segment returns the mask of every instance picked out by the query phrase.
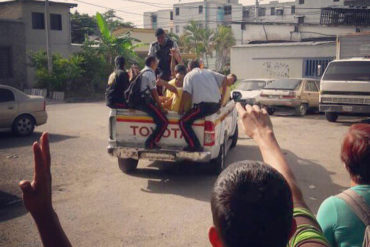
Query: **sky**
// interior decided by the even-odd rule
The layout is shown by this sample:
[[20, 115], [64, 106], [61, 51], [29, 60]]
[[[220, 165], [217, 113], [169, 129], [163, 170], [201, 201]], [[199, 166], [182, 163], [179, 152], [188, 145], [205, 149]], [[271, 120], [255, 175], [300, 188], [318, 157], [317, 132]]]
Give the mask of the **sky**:
[[[172, 8], [172, 5], [179, 2], [179, 0], [114, 0], [55, 0], [49, 0], [52, 1], [64, 2], [73, 3], [77, 3], [79, 7], [71, 9], [72, 13], [76, 10], [82, 13], [94, 14], [97, 12], [103, 12], [110, 8], [115, 9], [122, 10], [122, 12], [116, 12], [117, 16], [118, 16], [124, 19], [124, 21], [128, 21], [134, 23], [138, 27], [143, 27], [143, 13], [147, 11], [155, 11], [162, 8], [163, 9]], [[256, 0], [239, 0], [240, 3], [244, 5], [249, 4], [254, 4]], [[198, 0], [181, 0], [181, 2], [195, 2]], [[102, 6], [107, 7], [106, 9], [100, 7], [89, 5], [89, 4], [93, 4]], [[270, 0], [260, 0], [260, 3], [266, 3], [270, 2]], [[288, 0], [278, 0], [282, 2]], [[7, 1], [5, 0], [0, 0], [0, 1]], [[86, 4], [82, 2], [90, 3]]]

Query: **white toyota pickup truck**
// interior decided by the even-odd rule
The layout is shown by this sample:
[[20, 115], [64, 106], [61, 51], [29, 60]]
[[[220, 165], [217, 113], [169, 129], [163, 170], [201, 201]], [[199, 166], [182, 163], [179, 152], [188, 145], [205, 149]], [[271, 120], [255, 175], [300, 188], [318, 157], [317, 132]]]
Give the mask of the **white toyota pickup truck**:
[[230, 149], [236, 146], [238, 138], [237, 113], [234, 101], [229, 101], [227, 105], [221, 108], [219, 112], [200, 120], [194, 122], [193, 127], [196, 134], [204, 148], [204, 152], [190, 152], [182, 151], [186, 144], [178, 124], [180, 117], [176, 112], [170, 112], [166, 115], [170, 123], [159, 144], [162, 148], [158, 150], [148, 150], [144, 148], [144, 143], [146, 139], [153, 130], [155, 126], [152, 118], [142, 111], [121, 109], [112, 109], [110, 113], [109, 122], [109, 144], [107, 148], [108, 153], [118, 158], [118, 163], [121, 169], [126, 173], [133, 172], [136, 168], [140, 159], [155, 161], [166, 161], [174, 162], [186, 160], [203, 163], [210, 163], [213, 170], [217, 173], [221, 172], [226, 166], [225, 161], [225, 157]]

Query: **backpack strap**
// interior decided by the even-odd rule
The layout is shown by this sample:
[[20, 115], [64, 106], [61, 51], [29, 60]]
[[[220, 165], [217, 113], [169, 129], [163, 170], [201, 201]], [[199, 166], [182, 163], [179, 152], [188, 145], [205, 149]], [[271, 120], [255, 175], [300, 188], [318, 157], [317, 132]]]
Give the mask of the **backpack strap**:
[[365, 226], [369, 226], [370, 224], [370, 211], [365, 199], [353, 190], [349, 189], [337, 195], [336, 197], [341, 199], [345, 201], [347, 204], [352, 210], [360, 219], [365, 225]]

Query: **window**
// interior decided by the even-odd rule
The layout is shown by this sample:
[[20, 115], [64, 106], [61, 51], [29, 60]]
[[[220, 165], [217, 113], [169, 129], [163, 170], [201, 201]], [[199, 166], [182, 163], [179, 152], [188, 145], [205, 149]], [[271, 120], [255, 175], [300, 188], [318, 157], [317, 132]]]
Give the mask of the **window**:
[[265, 16], [266, 14], [266, 8], [259, 8], [258, 11], [258, 16]]
[[170, 11], [170, 20], [173, 20], [173, 11]]
[[247, 9], [243, 9], [243, 18], [248, 18], [250, 14], [249, 10]]
[[318, 66], [321, 65], [321, 70], [322, 72], [325, 71], [326, 67], [328, 66], [329, 62], [333, 60], [333, 58], [307, 58], [309, 59], [304, 59], [303, 64], [304, 68], [303, 69], [303, 77], [311, 77], [316, 78], [314, 77], [319, 77], [318, 72]]
[[7, 89], [4, 89], [0, 88], [0, 103], [4, 102], [15, 101], [15, 98], [13, 92]]
[[176, 16], [179, 16], [180, 14], [180, 9], [181, 8], [177, 7], [176, 6], [175, 11]]
[[307, 81], [305, 87], [305, 91], [316, 92], [318, 92], [319, 91], [315, 83], [315, 81]]
[[9, 78], [12, 77], [12, 69], [11, 52], [11, 48], [9, 47], [0, 47], [0, 78], [3, 79]]
[[270, 11], [271, 13], [271, 15], [275, 15], [275, 7], [271, 7]]
[[280, 8], [276, 10], [276, 15], [281, 16], [285, 15], [284, 14], [284, 9], [282, 8]]
[[151, 17], [152, 27], [153, 29], [157, 29], [157, 15], [152, 15]]
[[173, 28], [171, 26], [170, 30], [170, 33], [173, 33]]
[[295, 14], [296, 10], [296, 7], [295, 6], [291, 6], [291, 14]]
[[339, 2], [339, 0], [332, 0], [335, 2]]
[[230, 5], [226, 5], [228, 6], [224, 6], [224, 15], [231, 15], [232, 13], [232, 6]]
[[50, 24], [51, 30], [62, 30], [62, 16], [59, 14], [50, 14]]
[[176, 33], [179, 33], [179, 26], [177, 25], [176, 24], [175, 29]]
[[45, 29], [45, 22], [44, 15], [43, 13], [39, 13], [33, 12], [32, 15], [32, 28], [35, 29]]
[[335, 62], [331, 63], [324, 75], [323, 79], [325, 80], [342, 81], [369, 81], [370, 79], [370, 62], [364, 61], [357, 61], [345, 62], [337, 61], [339, 62]]
[[299, 0], [299, 4], [304, 4], [305, 3], [304, 0]]
[[201, 14], [203, 13], [203, 7], [201, 4], [198, 8], [198, 13]]
[[298, 24], [303, 24], [304, 22], [304, 16], [300, 16], [302, 17], [298, 17]]

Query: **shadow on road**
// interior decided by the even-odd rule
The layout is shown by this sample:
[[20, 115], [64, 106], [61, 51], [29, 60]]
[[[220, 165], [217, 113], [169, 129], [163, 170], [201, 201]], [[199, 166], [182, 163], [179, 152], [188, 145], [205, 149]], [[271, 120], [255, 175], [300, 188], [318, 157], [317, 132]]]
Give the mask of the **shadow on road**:
[[361, 123], [370, 124], [370, 118], [361, 118], [349, 117], [343, 118], [339, 117], [339, 120], [338, 118], [337, 123], [342, 124], [344, 126], [350, 126], [354, 124]]
[[[5, 132], [1, 132], [0, 135], [0, 149], [4, 148], [15, 147], [32, 146], [33, 142], [38, 141], [42, 134], [42, 132], [34, 132], [32, 135], [24, 137], [19, 137], [15, 136], [11, 133]], [[62, 135], [58, 134], [49, 133], [49, 139], [50, 143], [58, 142], [66, 140], [66, 139], [77, 138], [77, 136]]]
[[22, 199], [16, 196], [7, 193], [2, 191], [0, 191], [0, 222], [6, 221], [23, 215], [27, 213], [26, 209], [24, 208]]
[[[209, 166], [207, 164], [183, 162], [178, 164], [158, 162], [154, 162], [148, 167], [140, 168], [130, 176], [148, 178], [148, 183], [147, 188], [141, 190], [148, 193], [169, 194], [173, 194], [198, 200], [209, 202], [213, 186], [217, 176], [210, 174]], [[287, 150], [283, 150], [286, 157], [295, 174], [303, 192], [307, 203], [314, 212], [317, 212], [319, 206], [324, 199], [331, 195], [339, 193], [346, 188], [333, 183], [330, 177], [331, 173], [322, 166], [310, 160], [300, 158], [293, 153]], [[257, 146], [242, 146], [237, 146], [237, 147], [229, 152], [227, 159], [228, 164], [243, 160], [263, 160]]]

